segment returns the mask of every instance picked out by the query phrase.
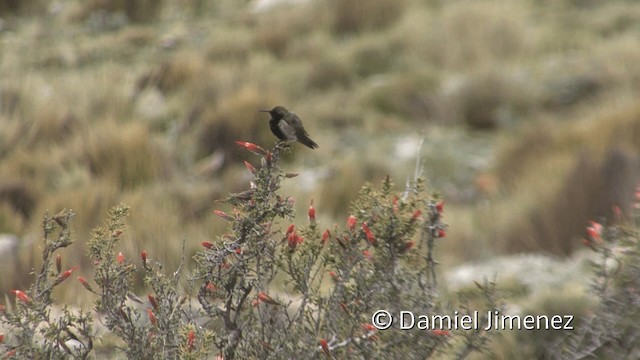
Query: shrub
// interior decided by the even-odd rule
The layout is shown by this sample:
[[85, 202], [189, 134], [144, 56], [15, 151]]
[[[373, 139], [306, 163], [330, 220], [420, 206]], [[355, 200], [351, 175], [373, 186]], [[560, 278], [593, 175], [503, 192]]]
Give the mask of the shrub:
[[[193, 274], [185, 279], [185, 255], [176, 270], [168, 271], [146, 251], [141, 251], [139, 259], [129, 259], [118, 250], [125, 231], [129, 208], [123, 204], [112, 209], [105, 224], [93, 231], [88, 245], [93, 267], [93, 279], [77, 278], [86, 290], [96, 295], [95, 308], [101, 316], [101, 322], [117, 340], [115, 344], [130, 359], [163, 358], [199, 359], [211, 354], [226, 359], [276, 358], [380, 358], [386, 354], [415, 354], [421, 358], [448, 352], [461, 358], [486, 348], [490, 333], [483, 331], [460, 331], [441, 329], [405, 331], [394, 326], [383, 331], [371, 324], [373, 312], [382, 308], [397, 316], [402, 309], [422, 314], [453, 312], [439, 296], [434, 253], [436, 242], [447, 234], [442, 219], [444, 202], [427, 195], [423, 179], [414, 179], [401, 194], [395, 194], [389, 176], [383, 181], [380, 190], [367, 185], [362, 188], [344, 227], [324, 228], [316, 219], [316, 209], [311, 201], [305, 226], [289, 225], [284, 232], [279, 226], [294, 221], [293, 199], [280, 194], [281, 182], [296, 175], [283, 172], [279, 165], [280, 155], [289, 147], [278, 145], [270, 151], [246, 141], [236, 143], [259, 157], [260, 166], [244, 163], [253, 176], [250, 188], [244, 192], [230, 195], [224, 202], [232, 207], [231, 211], [215, 210], [215, 214], [230, 225], [230, 230], [215, 241], [202, 243], [204, 249], [195, 254]], [[70, 222], [73, 212], [64, 211], [44, 220], [43, 264], [30, 290], [14, 290], [17, 305], [0, 313], [0, 319], [10, 332], [1, 346], [8, 356], [35, 358], [85, 357], [94, 350], [97, 338], [90, 313], [64, 308], [58, 318], [52, 315], [52, 290], [69, 278], [77, 266], [63, 272], [60, 256], [53, 253], [73, 243]], [[479, 285], [481, 297], [473, 297], [473, 306], [495, 310], [496, 304], [493, 284]], [[144, 298], [134, 294], [134, 279], [139, 261], [149, 293]], [[471, 302], [463, 297], [457, 307], [463, 315], [471, 312]], [[186, 291], [181, 289], [186, 279]]]
[[597, 253], [598, 259], [592, 263], [595, 276], [592, 282], [592, 291], [600, 301], [599, 306], [588, 316], [574, 332], [558, 341], [552, 349], [556, 358], [565, 359], [592, 358], [619, 358], [623, 353], [625, 358], [637, 358], [640, 354], [640, 347], [637, 324], [640, 318], [640, 310], [637, 305], [640, 301], [640, 232], [637, 224], [640, 219], [640, 184], [636, 189], [634, 210], [631, 218], [625, 218], [622, 213], [617, 213], [622, 224], [605, 226], [592, 220], [586, 230], [586, 238], [583, 243]]

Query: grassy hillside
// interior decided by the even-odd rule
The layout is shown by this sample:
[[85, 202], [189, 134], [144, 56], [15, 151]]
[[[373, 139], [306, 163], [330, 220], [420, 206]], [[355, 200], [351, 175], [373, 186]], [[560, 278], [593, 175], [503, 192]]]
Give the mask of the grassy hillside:
[[381, 180], [388, 173], [401, 180], [413, 173], [418, 154], [432, 186], [447, 200], [450, 231], [441, 255], [449, 264], [523, 251], [568, 255], [581, 246], [579, 239], [587, 220], [611, 215], [614, 203], [628, 212], [630, 196], [639, 177], [640, 111], [637, 101], [640, 89], [640, 4], [627, 1], [483, 1], [351, 0], [295, 1], [293, 5], [263, 6], [268, 2], [183, 0], [179, 1], [0, 1], [0, 232], [21, 236], [20, 261], [6, 265], [1, 287], [5, 291], [29, 280], [25, 275], [38, 261], [37, 242], [42, 215], [71, 207], [78, 215], [74, 222], [79, 240], [64, 262], [86, 264], [84, 241], [108, 208], [123, 201], [131, 206], [131, 238], [123, 252], [132, 256], [143, 248], [164, 255], [167, 266], [176, 266], [183, 238], [189, 251], [220, 233], [224, 225], [210, 215], [217, 200], [246, 188], [248, 179], [233, 141], [246, 139], [269, 147], [276, 141], [268, 129], [266, 115], [256, 110], [281, 104], [299, 113], [319, 149], [314, 151], [296, 145], [285, 167], [301, 176], [286, 191], [295, 195], [299, 212], [313, 199], [329, 223], [343, 220], [347, 205], [364, 182]]

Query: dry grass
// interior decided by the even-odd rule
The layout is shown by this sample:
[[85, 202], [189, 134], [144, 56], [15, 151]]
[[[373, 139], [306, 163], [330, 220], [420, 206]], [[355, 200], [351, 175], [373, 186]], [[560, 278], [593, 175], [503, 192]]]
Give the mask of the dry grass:
[[[75, 223], [79, 237], [85, 236], [111, 205], [124, 200], [132, 205], [131, 235], [124, 250], [132, 257], [143, 247], [174, 264], [184, 238], [188, 253], [222, 229], [209, 215], [218, 197], [246, 188], [249, 180], [239, 161], [253, 158], [237, 149], [234, 140], [249, 140], [268, 147], [276, 141], [267, 127], [267, 115], [256, 112], [280, 103], [299, 113], [320, 149], [312, 151], [297, 146], [285, 165], [288, 171], [303, 173], [288, 189], [301, 204], [314, 197], [326, 223], [343, 222], [347, 204], [364, 182], [380, 180], [388, 172], [401, 183], [414, 166], [412, 160], [396, 158], [394, 148], [407, 134], [425, 138], [425, 171], [435, 188], [446, 196], [451, 227], [440, 255], [454, 261], [491, 257], [498, 252], [543, 251], [565, 254], [574, 250], [586, 219], [609, 215], [610, 202], [618, 202], [626, 211], [624, 198], [637, 177], [633, 164], [640, 151], [640, 111], [635, 102], [640, 91], [640, 51], [636, 45], [640, 21], [640, 6], [627, 2], [594, 3], [537, 1], [523, 2], [488, 1], [424, 2], [415, 0], [332, 1], [277, 7], [258, 13], [242, 2], [223, 0], [208, 4], [198, 0], [175, 2], [75, 0], [55, 9], [36, 11], [33, 17], [20, 17], [43, 2], [0, 2], [9, 30], [0, 32], [2, 83], [0, 87], [0, 231], [37, 237], [41, 214], [71, 207], [78, 214]], [[83, 262], [85, 253], [81, 242], [70, 251], [67, 262]], [[33, 261], [31, 248], [23, 250], [24, 265]], [[490, 130], [480, 135], [465, 128]]]

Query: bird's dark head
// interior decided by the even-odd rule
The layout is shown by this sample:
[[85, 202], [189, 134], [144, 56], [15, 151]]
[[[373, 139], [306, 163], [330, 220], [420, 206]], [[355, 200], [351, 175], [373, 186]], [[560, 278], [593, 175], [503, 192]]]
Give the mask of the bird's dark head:
[[273, 109], [269, 110], [258, 110], [261, 112], [267, 112], [271, 114], [273, 118], [279, 119], [283, 118], [290, 113], [289, 112], [288, 110], [282, 106], [275, 106]]

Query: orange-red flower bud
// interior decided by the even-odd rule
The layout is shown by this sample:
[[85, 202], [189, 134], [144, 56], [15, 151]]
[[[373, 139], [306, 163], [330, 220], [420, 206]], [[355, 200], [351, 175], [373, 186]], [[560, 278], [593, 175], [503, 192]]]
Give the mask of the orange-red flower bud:
[[236, 141], [237, 145], [246, 149], [258, 155], [265, 154], [266, 152], [264, 149], [257, 145], [253, 143], [241, 141]]
[[84, 277], [80, 276], [77, 277], [77, 278], [80, 283], [81, 283], [84, 288], [92, 292], [94, 291], [88, 282]]
[[287, 236], [291, 234], [295, 231], [295, 226], [294, 224], [290, 224], [288, 228], [287, 227], [286, 236]]
[[316, 219], [316, 214], [315, 209], [313, 205], [313, 200], [311, 200], [311, 203], [309, 207], [308, 216], [310, 220], [310, 221], [314, 222]]
[[601, 241], [601, 235], [603, 227], [600, 223], [594, 221], [590, 221], [590, 225], [586, 229], [588, 235], [590, 239], [598, 242]]
[[446, 231], [443, 229], [438, 229], [437, 236], [438, 238], [442, 238], [446, 237]]
[[151, 308], [147, 308], [147, 311], [150, 323], [155, 326], [157, 326], [157, 319]]
[[150, 304], [152, 305], [153, 309], [157, 311], [158, 309], [158, 304], [154, 295], [152, 294], [148, 294], [148, 299]]
[[118, 264], [122, 265], [125, 261], [125, 257], [120, 251], [117, 256], [117, 260]]
[[451, 333], [447, 330], [438, 329], [434, 329], [430, 332], [434, 335], [437, 336], [449, 336], [450, 334]]
[[414, 222], [422, 215], [422, 212], [419, 210], [416, 210], [413, 214], [411, 220], [409, 221]]
[[303, 237], [300, 236], [296, 233], [294, 232], [289, 234], [287, 239], [288, 245], [291, 251], [295, 250], [296, 247], [303, 242]]
[[141, 251], [141, 259], [143, 264], [146, 265], [147, 259], [148, 254], [146, 250], [142, 250], [144, 251]]
[[23, 291], [19, 290], [11, 290], [10, 293], [15, 294], [17, 299], [23, 302], [24, 303], [29, 303], [31, 300], [28, 295], [26, 295]]
[[330, 236], [330, 232], [327, 228], [323, 233], [321, 241], [323, 245], [327, 242]]
[[377, 241], [374, 236], [372, 232], [369, 228], [366, 222], [365, 222], [362, 224], [362, 228], [365, 233], [366, 238], [369, 243], [373, 246], [377, 245]]
[[189, 351], [192, 351], [195, 345], [196, 335], [194, 330], [193, 329], [189, 331], [187, 335], [187, 346]]
[[347, 223], [349, 230], [353, 231], [355, 228], [357, 220], [356, 219], [353, 215], [350, 215], [347, 220]]
[[229, 221], [233, 221], [234, 219], [234, 218], [223, 211], [219, 210], [214, 210], [214, 214], [219, 217], [225, 220]]
[[370, 323], [366, 323], [362, 324], [362, 329], [369, 332], [373, 332], [378, 330], [375, 326]]
[[258, 293], [258, 299], [262, 302], [273, 305], [278, 305], [280, 304], [264, 292], [262, 291]]
[[213, 248], [213, 243], [205, 241], [200, 243], [202, 244], [201, 245], [206, 248], [209, 249]]
[[442, 214], [444, 207], [445, 203], [444, 199], [436, 204], [436, 211], [440, 214]]
[[248, 170], [249, 171], [253, 174], [255, 174], [256, 170], [252, 164], [245, 160], [244, 162], [245, 166]]
[[64, 272], [60, 275], [59, 276], [56, 282], [59, 283], [63, 282], [64, 281], [77, 269], [78, 269], [78, 266], [74, 266], [74, 267]]
[[330, 355], [330, 349], [328, 343], [326, 339], [323, 338], [319, 340], [319, 342], [322, 352], [326, 354], [326, 355]]

